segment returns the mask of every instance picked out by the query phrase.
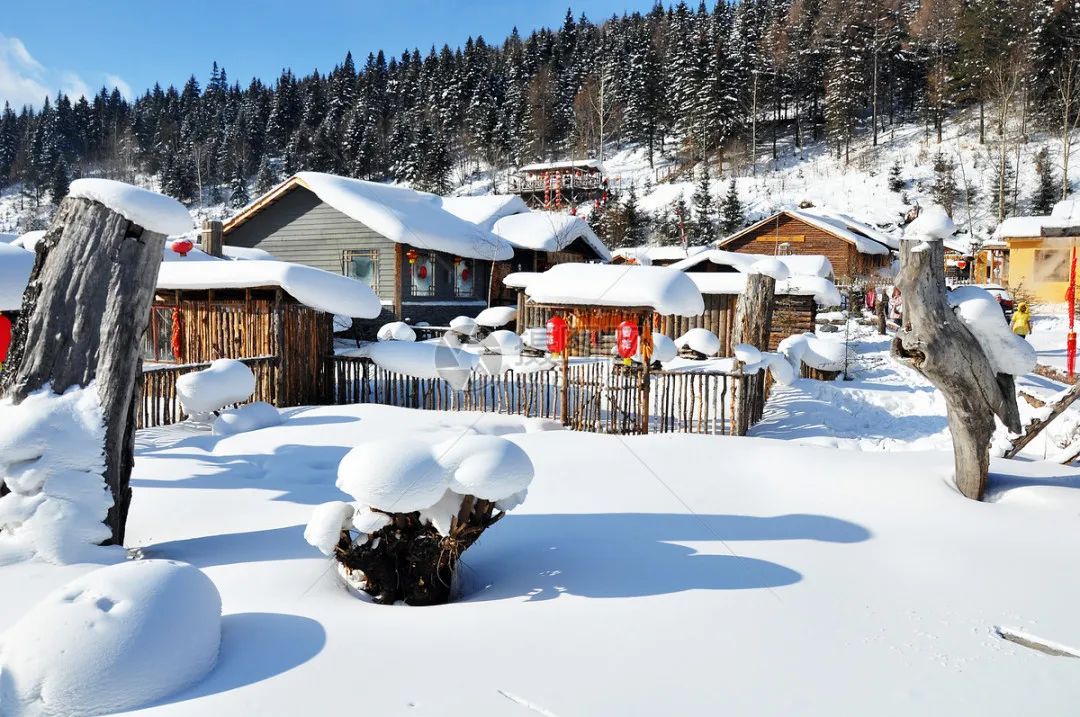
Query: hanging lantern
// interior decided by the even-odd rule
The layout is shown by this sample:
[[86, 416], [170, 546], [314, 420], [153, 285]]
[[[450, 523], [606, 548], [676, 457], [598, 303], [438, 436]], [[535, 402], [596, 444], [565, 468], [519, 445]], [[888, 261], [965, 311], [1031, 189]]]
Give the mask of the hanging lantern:
[[468, 267], [466, 267], [461, 270], [461, 279], [466, 282], [470, 280], [471, 273]]
[[960, 270], [966, 269], [967, 265], [967, 261], [964, 259], [960, 259], [956, 261], [956, 267]]
[[420, 265], [417, 270], [417, 275], [419, 279], [423, 280], [427, 279], [428, 275], [428, 269], [426, 265]]
[[182, 257], [185, 257], [189, 252], [193, 250], [194, 246], [192, 241], [186, 239], [183, 239], [172, 242], [171, 247], [172, 251], [178, 254]]
[[550, 353], [561, 353], [566, 350], [568, 341], [568, 326], [566, 321], [558, 315], [548, 320], [546, 325], [547, 331], [547, 348]]
[[181, 328], [181, 319], [180, 312], [178, 307], [174, 307], [172, 313], [171, 348], [174, 360], [179, 361], [181, 358], [181, 337], [182, 333]]
[[418, 256], [418, 252], [414, 249], [409, 249], [406, 253], [406, 257], [409, 264], [415, 264], [417, 260]]
[[638, 328], [635, 322], [628, 321], [622, 321], [617, 328], [617, 348], [619, 355], [623, 358], [625, 363], [629, 363], [632, 357], [636, 354], [638, 347]]

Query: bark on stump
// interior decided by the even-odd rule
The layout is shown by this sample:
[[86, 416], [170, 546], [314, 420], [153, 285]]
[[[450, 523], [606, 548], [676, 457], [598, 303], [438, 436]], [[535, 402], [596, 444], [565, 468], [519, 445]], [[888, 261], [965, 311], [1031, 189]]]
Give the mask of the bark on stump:
[[[770, 330], [775, 300], [775, 278], [762, 274], [748, 274], [744, 291], [738, 299], [731, 342], [752, 345], [762, 351], [768, 351]], [[737, 411], [733, 418], [736, 435], [746, 435], [748, 428], [761, 418], [765, 395], [765, 371], [760, 371], [756, 375], [748, 377], [743, 384], [745, 388], [737, 402]]]
[[986, 486], [989, 463], [989, 448], [995, 428], [995, 414], [1014, 433], [1019, 433], [1021, 428], [1013, 377], [1005, 374], [996, 374], [976, 338], [948, 304], [945, 287], [943, 242], [931, 239], [924, 242], [906, 240], [901, 242], [901, 270], [896, 282], [902, 293], [904, 304], [904, 328], [898, 331], [893, 342], [893, 354], [906, 360], [941, 391], [946, 401], [948, 422], [953, 441], [956, 486], [963, 495], [980, 501]]
[[445, 604], [451, 599], [454, 574], [461, 554], [476, 541], [487, 528], [502, 518], [503, 512], [496, 513], [493, 502], [466, 496], [457, 517], [452, 520], [449, 536], [442, 536], [433, 526], [422, 523], [417, 512], [391, 514], [391, 524], [373, 534], [363, 543], [354, 542], [348, 531], [342, 531], [334, 556], [337, 561], [350, 570], [363, 572], [365, 590], [378, 604], [393, 604], [400, 601], [413, 606]]
[[149, 317], [165, 240], [164, 235], [147, 231], [102, 204], [85, 198], [64, 198], [47, 233], [37, 247], [37, 254], [8, 357], [0, 374], [0, 395], [17, 403], [47, 385], [58, 395], [71, 387], [95, 383], [105, 421], [105, 479], [115, 501], [106, 518], [114, 544], [122, 545], [131, 493], [129, 483], [134, 447], [136, 383], [141, 370], [141, 344]]

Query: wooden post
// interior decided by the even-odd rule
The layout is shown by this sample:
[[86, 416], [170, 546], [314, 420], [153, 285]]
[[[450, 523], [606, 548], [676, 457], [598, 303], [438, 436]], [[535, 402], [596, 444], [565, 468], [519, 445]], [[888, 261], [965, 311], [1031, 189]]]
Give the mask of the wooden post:
[[569, 412], [568, 408], [569, 396], [569, 385], [568, 366], [570, 337], [568, 336], [561, 354], [562, 358], [561, 412], [561, 421], [564, 426], [569, 426]]
[[277, 384], [276, 389], [277, 407], [284, 407], [290, 405], [285, 394], [286, 388], [286, 376], [288, 368], [288, 362], [286, 358], [287, 349], [285, 345], [284, 326], [284, 316], [283, 293], [280, 287], [275, 290], [275, 297], [273, 306], [272, 323], [274, 352], [277, 356]]
[[87, 198], [64, 198], [49, 229], [39, 246], [8, 359], [0, 373], [0, 395], [17, 403], [47, 385], [57, 394], [75, 386], [96, 386], [105, 423], [105, 480], [114, 499], [106, 519], [114, 544], [122, 544], [131, 494], [129, 482], [133, 458], [136, 386], [141, 370], [141, 352], [166, 236], [141, 228], [106, 206]]
[[219, 220], [204, 220], [200, 233], [201, 235], [201, 245], [204, 252], [212, 256], [218, 257], [222, 257], [223, 233], [223, 223]]
[[963, 495], [979, 501], [985, 489], [989, 464], [989, 448], [995, 427], [995, 414], [1014, 434], [1022, 431], [1012, 375], [995, 374], [988, 358], [964, 322], [958, 319], [946, 298], [943, 241], [929, 239], [925, 241], [905, 240], [901, 242], [901, 270], [896, 282], [902, 293], [904, 302], [904, 326], [893, 341], [893, 353], [906, 360], [942, 392], [946, 401], [948, 423], [953, 440], [956, 486]]
[[[732, 340], [732, 345], [740, 343], [752, 345], [763, 351], [768, 350], [769, 335], [775, 301], [775, 281], [771, 276], [756, 274], [747, 274], [745, 290], [737, 299]], [[764, 373], [760, 372], [737, 382], [741, 393], [737, 400], [735, 412], [732, 417], [736, 435], [745, 435], [752, 424], [760, 415], [760, 404], [764, 404]]]

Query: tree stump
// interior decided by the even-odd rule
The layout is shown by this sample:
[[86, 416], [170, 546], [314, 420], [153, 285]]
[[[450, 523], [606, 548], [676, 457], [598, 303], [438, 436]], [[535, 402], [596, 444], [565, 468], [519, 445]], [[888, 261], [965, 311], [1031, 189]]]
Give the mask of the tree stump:
[[141, 345], [149, 316], [166, 236], [143, 229], [102, 204], [85, 198], [65, 198], [39, 246], [7, 361], [0, 373], [0, 395], [17, 403], [47, 385], [58, 395], [74, 386], [85, 387], [95, 382], [105, 422], [105, 478], [115, 502], [106, 519], [114, 544], [122, 545], [131, 492], [129, 482], [133, 461], [136, 385], [141, 369]]
[[945, 286], [943, 244], [938, 238], [922, 241], [907, 239], [901, 242], [901, 270], [896, 282], [902, 293], [904, 305], [904, 328], [898, 331], [893, 342], [893, 354], [906, 360], [942, 392], [946, 400], [948, 424], [953, 438], [956, 486], [963, 495], [980, 501], [985, 489], [989, 465], [989, 448], [995, 428], [995, 414], [1013, 433], [1019, 433], [1021, 428], [1013, 377], [1005, 374], [996, 374], [976, 338], [948, 303]]
[[[752, 273], [747, 275], [745, 289], [738, 299], [731, 342], [752, 345], [764, 352], [769, 349], [769, 337], [775, 298], [775, 279], [765, 274]], [[765, 372], [761, 371], [756, 375], [748, 378], [743, 385], [747, 388], [738, 399], [736, 412], [733, 418], [736, 435], [745, 435], [751, 425], [761, 418], [765, 397]]]

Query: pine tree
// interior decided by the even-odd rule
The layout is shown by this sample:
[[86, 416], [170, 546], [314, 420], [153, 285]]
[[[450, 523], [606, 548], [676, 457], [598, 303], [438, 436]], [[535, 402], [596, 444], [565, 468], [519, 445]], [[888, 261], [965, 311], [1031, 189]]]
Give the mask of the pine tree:
[[242, 165], [238, 160], [235, 164], [230, 183], [230, 188], [229, 207], [237, 209], [242, 208], [250, 203], [251, 199], [247, 189], [247, 183], [243, 171]]
[[66, 161], [61, 155], [57, 160], [52, 170], [50, 178], [50, 194], [52, 204], [58, 206], [63, 199], [67, 196], [69, 190], [70, 182], [69, 169]]
[[742, 227], [745, 222], [745, 212], [739, 197], [735, 180], [731, 179], [729, 183], [729, 187], [721, 207], [720, 230], [724, 236], [730, 235]]
[[715, 212], [712, 196], [710, 192], [710, 175], [708, 162], [701, 162], [697, 185], [691, 199], [694, 211], [694, 230], [690, 242], [694, 245], [705, 245], [714, 240], [716, 231]]
[[268, 158], [265, 154], [261, 159], [255, 180], [254, 189], [257, 194], [262, 195], [270, 191], [278, 182], [278, 178], [271, 165]]
[[647, 219], [641, 212], [638, 206], [638, 200], [635, 187], [631, 184], [623, 203], [623, 208], [625, 231], [623, 239], [625, 246], [638, 246], [644, 243], [647, 229]]
[[1038, 185], [1031, 201], [1032, 212], [1037, 215], [1048, 215], [1052, 210], [1055, 204], [1060, 197], [1060, 187], [1056, 181], [1047, 148], [1043, 147], [1035, 156], [1035, 168], [1038, 179]]
[[948, 215], [952, 217], [959, 192], [955, 177], [955, 163], [939, 151], [934, 156], [933, 166], [934, 176], [931, 192], [935, 203], [943, 207]]
[[900, 192], [905, 188], [906, 182], [902, 175], [902, 165], [898, 157], [890, 167], [888, 178], [888, 188], [894, 192]]

